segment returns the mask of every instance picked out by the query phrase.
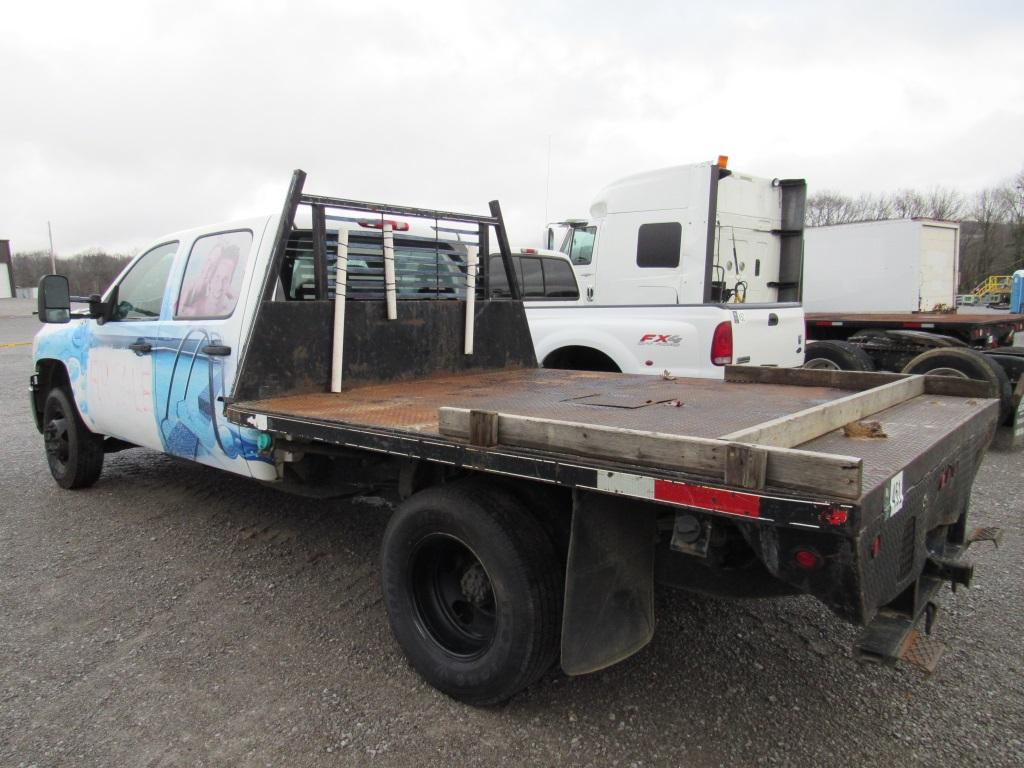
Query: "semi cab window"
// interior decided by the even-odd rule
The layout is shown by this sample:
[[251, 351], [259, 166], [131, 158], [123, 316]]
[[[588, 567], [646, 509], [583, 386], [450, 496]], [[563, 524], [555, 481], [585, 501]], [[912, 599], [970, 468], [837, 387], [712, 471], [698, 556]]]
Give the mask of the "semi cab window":
[[[542, 256], [525, 256], [513, 255], [512, 260], [517, 277], [523, 289], [522, 294], [524, 299], [530, 300], [543, 299], [559, 299], [574, 300], [580, 297], [575, 277], [569, 264], [560, 258], [546, 258]], [[492, 298], [507, 298], [511, 295], [500, 254], [492, 254], [489, 261], [490, 277], [490, 290]]]
[[681, 224], [677, 222], [641, 224], [638, 233], [637, 258], [636, 262], [638, 267], [645, 268], [673, 268], [678, 267], [680, 259], [681, 237]]
[[158, 318], [160, 314], [164, 293], [171, 267], [179, 246], [179, 242], [169, 242], [156, 247], [147, 252], [136, 262], [117, 287], [117, 304], [112, 316], [112, 320], [140, 320]]
[[196, 239], [191, 249], [180, 292], [175, 317], [213, 319], [229, 317], [233, 313], [241, 287], [242, 280], [253, 239], [252, 233], [247, 230], [209, 235]]
[[573, 265], [589, 265], [592, 261], [594, 243], [596, 236], [596, 227], [585, 227], [572, 229], [572, 240], [568, 254]]

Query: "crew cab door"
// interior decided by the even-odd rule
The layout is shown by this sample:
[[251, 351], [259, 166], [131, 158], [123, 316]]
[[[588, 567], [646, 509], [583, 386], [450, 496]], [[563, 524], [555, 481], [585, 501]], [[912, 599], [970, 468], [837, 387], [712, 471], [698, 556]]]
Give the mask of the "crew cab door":
[[159, 346], [161, 315], [166, 299], [168, 280], [180, 246], [179, 241], [170, 241], [153, 247], [137, 259], [108, 293], [108, 299], [117, 299], [110, 320], [104, 323], [90, 319], [89, 347], [84, 367], [85, 388], [78, 405], [94, 431], [124, 440], [140, 446], [161, 450], [162, 443], [155, 419], [153, 355]]
[[233, 390], [249, 294], [253, 287], [256, 257], [266, 222], [261, 220], [252, 226], [201, 234], [189, 241], [172, 280], [167, 317], [161, 328], [161, 343], [154, 357], [154, 387], [155, 421], [164, 452], [231, 471], [269, 480], [274, 478], [273, 464], [259, 454], [256, 431], [231, 424], [224, 417], [222, 395]]

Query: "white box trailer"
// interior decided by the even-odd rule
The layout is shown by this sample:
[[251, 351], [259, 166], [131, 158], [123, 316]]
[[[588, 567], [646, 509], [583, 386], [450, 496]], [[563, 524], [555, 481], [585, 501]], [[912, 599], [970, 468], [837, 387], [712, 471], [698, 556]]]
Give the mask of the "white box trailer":
[[804, 231], [804, 254], [803, 302], [806, 312], [926, 312], [950, 310], [954, 307], [959, 277], [959, 223], [921, 218], [878, 221], [809, 228]]

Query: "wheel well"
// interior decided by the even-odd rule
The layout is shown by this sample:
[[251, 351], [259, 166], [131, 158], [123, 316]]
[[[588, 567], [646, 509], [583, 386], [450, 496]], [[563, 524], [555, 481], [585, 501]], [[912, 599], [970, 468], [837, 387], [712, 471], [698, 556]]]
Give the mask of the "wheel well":
[[62, 361], [51, 359], [42, 359], [37, 362], [36, 367], [37, 385], [33, 392], [33, 404], [36, 416], [37, 428], [41, 429], [44, 404], [49, 391], [56, 386], [63, 386], [68, 387], [70, 380], [65, 366]]
[[622, 372], [620, 368], [611, 357], [600, 351], [589, 347], [579, 346], [567, 346], [554, 351], [548, 354], [543, 361], [544, 368], [612, 372]]

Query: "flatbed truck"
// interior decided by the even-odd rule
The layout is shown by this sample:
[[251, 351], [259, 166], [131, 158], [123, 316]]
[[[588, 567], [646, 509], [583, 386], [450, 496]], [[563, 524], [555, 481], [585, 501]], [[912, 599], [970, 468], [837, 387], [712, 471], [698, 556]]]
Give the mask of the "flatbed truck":
[[[1000, 415], [997, 394], [988, 382], [918, 375], [726, 366], [721, 380], [538, 369], [498, 204], [486, 216], [370, 203], [303, 193], [305, 173], [295, 172], [281, 214], [181, 232], [159, 239], [136, 258], [103, 296], [87, 297], [87, 309], [73, 312], [66, 279], [48, 275], [41, 282], [30, 401], [53, 478], [64, 489], [84, 488], [100, 480], [105, 453], [141, 446], [215, 466], [279, 488], [328, 498], [341, 486], [387, 487], [398, 501], [381, 544], [382, 589], [393, 634], [414, 668], [433, 686], [464, 702], [489, 705], [517, 694], [557, 662], [570, 675], [608, 667], [640, 650], [654, 635], [654, 582], [729, 597], [815, 596], [840, 618], [864, 627], [857, 649], [866, 659], [891, 660], [914, 654], [936, 661], [923, 633], [932, 631], [942, 585], [968, 585], [974, 571], [963, 550], [997, 533], [967, 527], [971, 485]], [[444, 220], [478, 227], [481, 253], [494, 236], [512, 297], [492, 299], [475, 253], [435, 245], [433, 270], [424, 270], [423, 242], [402, 240], [401, 218]], [[312, 263], [313, 289], [295, 289], [297, 268]], [[443, 283], [441, 274], [462, 276], [461, 285]]]

